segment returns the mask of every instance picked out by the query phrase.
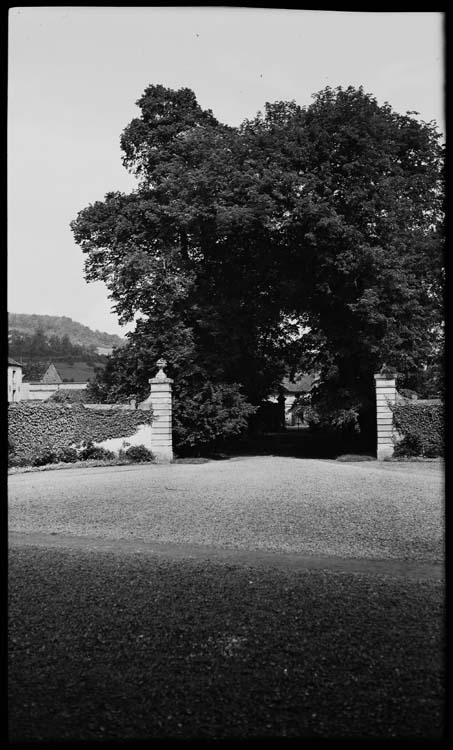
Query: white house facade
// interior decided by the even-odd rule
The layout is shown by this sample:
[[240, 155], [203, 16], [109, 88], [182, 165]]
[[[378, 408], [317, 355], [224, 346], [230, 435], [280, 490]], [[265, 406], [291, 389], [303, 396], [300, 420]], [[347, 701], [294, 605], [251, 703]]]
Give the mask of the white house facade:
[[22, 365], [13, 359], [8, 357], [8, 402], [17, 402], [22, 400]]

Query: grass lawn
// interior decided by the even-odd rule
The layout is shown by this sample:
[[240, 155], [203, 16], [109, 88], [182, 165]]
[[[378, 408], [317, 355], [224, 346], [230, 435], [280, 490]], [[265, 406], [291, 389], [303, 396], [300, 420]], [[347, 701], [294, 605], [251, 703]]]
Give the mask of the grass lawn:
[[9, 716], [10, 742], [172, 738], [298, 737], [439, 739], [443, 722], [443, 592], [441, 583], [320, 571], [288, 571], [262, 566], [217, 564], [209, 561], [169, 560], [141, 554], [17, 547], [10, 549], [9, 654]]

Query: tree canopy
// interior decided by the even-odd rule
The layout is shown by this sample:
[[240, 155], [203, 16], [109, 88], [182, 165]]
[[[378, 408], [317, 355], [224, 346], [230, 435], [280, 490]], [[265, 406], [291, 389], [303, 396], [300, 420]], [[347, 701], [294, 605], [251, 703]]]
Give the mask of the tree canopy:
[[203, 391], [206, 406], [225, 392], [239, 410], [247, 401], [256, 405], [278, 386], [284, 373], [316, 369], [322, 376], [317, 398], [333, 408], [361, 408], [370, 403], [374, 372], [387, 363], [407, 377], [437, 357], [442, 335], [443, 243], [443, 149], [435, 124], [421, 122], [411, 113], [402, 116], [361, 89], [324, 88], [307, 107], [291, 102], [266, 103], [263, 112], [236, 128], [219, 123], [211, 111], [201, 109], [191, 89], [172, 90], [152, 84], [137, 102], [142, 114], [128, 125], [121, 136], [124, 166], [137, 177], [137, 188], [129, 195], [113, 192], [81, 211], [71, 225], [75, 239], [84, 253], [86, 279], [105, 281], [121, 322], [138, 320], [127, 347], [117, 351], [98, 386], [105, 398], [119, 398], [133, 391], [144, 392], [155, 361], [164, 355], [175, 383], [177, 408]]

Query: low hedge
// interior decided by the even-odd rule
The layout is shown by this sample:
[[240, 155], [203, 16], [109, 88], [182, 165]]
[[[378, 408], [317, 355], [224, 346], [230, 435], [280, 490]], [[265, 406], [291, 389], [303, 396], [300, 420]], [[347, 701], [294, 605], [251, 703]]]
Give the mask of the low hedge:
[[39, 456], [48, 451], [57, 451], [69, 448], [73, 445], [92, 442], [101, 442], [110, 438], [131, 437], [140, 425], [153, 422], [151, 411], [114, 409], [108, 410], [86, 409], [83, 404], [60, 404], [51, 402], [37, 403], [24, 401], [8, 405], [8, 440], [15, 447], [12, 457], [16, 465], [31, 464]]
[[436, 458], [444, 455], [444, 407], [442, 403], [416, 402], [398, 403], [392, 407], [394, 426], [403, 437], [395, 446], [394, 456], [417, 456], [429, 458]]
[[124, 456], [125, 458], [135, 463], [150, 462], [154, 460], [154, 454], [143, 444], [130, 446], [126, 451], [120, 451], [120, 456]]
[[63, 449], [49, 450], [47, 449], [35, 456], [33, 460], [33, 466], [43, 466], [56, 463], [75, 463], [78, 459], [78, 453], [76, 449], [72, 448], [61, 448]]

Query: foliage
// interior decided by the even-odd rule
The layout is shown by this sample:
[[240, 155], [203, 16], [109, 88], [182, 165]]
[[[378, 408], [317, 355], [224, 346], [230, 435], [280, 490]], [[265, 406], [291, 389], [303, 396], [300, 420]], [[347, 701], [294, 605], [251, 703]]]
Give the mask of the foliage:
[[[49, 361], [47, 360], [37, 359], [33, 361], [29, 361], [25, 364], [23, 364], [23, 368], [22, 373], [24, 381], [39, 381], [44, 373], [47, 369], [49, 365]], [[22, 363], [22, 354], [16, 351], [15, 355]], [[15, 349], [9, 349], [10, 355], [12, 356], [11, 352]]]
[[398, 403], [392, 407], [394, 425], [399, 433], [404, 437], [395, 445], [394, 456], [407, 456], [438, 457], [444, 455], [444, 409], [443, 404], [433, 403], [420, 403], [415, 401], [407, 403]]
[[75, 463], [79, 458], [79, 454], [76, 448], [70, 447], [64, 447], [57, 450], [58, 461], [66, 463]]
[[[264, 112], [234, 128], [219, 123], [210, 110], [201, 109], [192, 91], [149, 86], [137, 103], [142, 113], [122, 133], [123, 164], [138, 177], [138, 188], [129, 195], [113, 192], [81, 211], [70, 227], [85, 256], [86, 280], [106, 282], [121, 322], [137, 321], [126, 352], [121, 352], [94, 387], [107, 399], [145, 390], [147, 378], [157, 359], [164, 354], [175, 382], [175, 405], [183, 444], [218, 434], [218, 418], [207, 424], [205, 416], [222, 407], [215, 393], [239, 383], [249, 403], [257, 405], [274, 390], [285, 373], [296, 369], [320, 371], [322, 383], [313, 394], [314, 404], [325, 420], [332, 409], [332, 425], [358, 425], [363, 431], [373, 426], [374, 375], [386, 361], [403, 373], [415, 372], [438, 360], [442, 345], [443, 241], [443, 150], [434, 124], [419, 122], [410, 112], [402, 116], [361, 89], [325, 88], [307, 108], [288, 101], [265, 105]], [[200, 382], [206, 384], [199, 416], [196, 411]]]
[[57, 455], [57, 451], [53, 450], [46, 450], [41, 452], [33, 459], [32, 464], [34, 466], [42, 466], [50, 464], [57, 463], [58, 461]]
[[418, 395], [416, 391], [412, 389], [408, 388], [399, 388], [397, 385], [397, 388], [399, 395], [406, 399], [414, 399], [418, 398]]
[[393, 452], [393, 457], [397, 458], [412, 457], [419, 457], [423, 456], [423, 446], [421, 436], [414, 434], [409, 434], [396, 443]]
[[8, 468], [14, 468], [25, 467], [30, 465], [30, 460], [22, 456], [10, 455], [8, 457]]
[[141, 445], [133, 445], [123, 452], [122, 453], [126, 458], [133, 462], [137, 463], [146, 462], [150, 462], [154, 460], [154, 456], [152, 452], [144, 445], [140, 444]]
[[316, 407], [309, 405], [304, 411], [304, 417], [310, 428], [314, 431], [323, 430], [329, 432], [335, 432], [351, 434], [357, 434], [360, 430], [358, 415], [358, 408], [340, 409], [332, 407], [328, 408]]
[[[65, 316], [55, 316], [32, 314], [24, 314], [8, 313], [8, 327], [12, 336], [22, 334], [27, 337], [28, 341], [36, 335], [36, 331], [40, 330], [47, 341], [57, 340], [60, 342], [69, 340], [72, 346], [80, 346], [85, 349], [92, 349], [96, 347], [104, 347], [108, 348], [120, 346], [124, 343], [123, 339], [115, 335], [93, 330]], [[12, 352], [11, 357], [15, 358]]]
[[32, 466], [41, 466], [58, 463], [74, 463], [78, 461], [83, 461], [91, 459], [100, 460], [106, 460], [115, 458], [114, 453], [103, 448], [94, 446], [92, 442], [88, 442], [79, 452], [74, 448], [65, 448], [45, 450], [37, 455], [32, 462]]
[[173, 414], [173, 431], [175, 447], [178, 452], [191, 452], [195, 449], [199, 451], [208, 448], [213, 449], [221, 442], [239, 434], [246, 429], [248, 417], [255, 411], [255, 407], [251, 406], [240, 392], [239, 388], [236, 384], [214, 383], [208, 381], [199, 385], [198, 389], [194, 392], [190, 390], [184, 394], [183, 387], [178, 389], [179, 397], [175, 402]]
[[8, 468], [13, 467], [17, 467], [27, 465], [27, 460], [22, 457], [17, 455], [15, 443], [8, 437]]
[[441, 343], [438, 353], [433, 355], [426, 366], [416, 371], [398, 375], [398, 391], [404, 396], [404, 391], [410, 391], [422, 399], [429, 399], [438, 398], [445, 399], [445, 373], [444, 342]]
[[310, 393], [302, 394], [295, 402], [292, 409], [294, 415], [307, 423], [312, 431], [320, 431], [338, 433], [347, 436], [357, 435], [362, 431], [361, 418], [361, 411], [364, 405], [364, 400], [360, 400], [354, 390], [345, 388], [338, 379], [333, 379], [320, 384], [315, 384]]
[[[149, 394], [149, 387], [148, 380], [151, 374], [155, 369], [155, 363], [148, 360], [146, 349], [141, 354], [135, 354], [135, 347], [128, 343], [120, 350], [116, 350], [108, 357], [105, 368], [96, 368], [96, 378], [87, 384], [87, 398], [94, 403], [124, 403], [133, 399], [139, 402], [145, 399]], [[147, 369], [148, 361], [150, 370]]]
[[295, 259], [303, 253], [303, 275], [295, 276], [293, 288], [296, 299], [308, 297], [310, 331], [300, 342], [302, 352], [308, 354], [310, 364], [319, 369], [323, 383], [314, 393], [314, 400], [326, 416], [334, 404], [353, 415], [357, 403], [359, 424], [372, 423], [374, 376], [386, 360], [404, 374], [418, 369], [432, 357], [442, 313], [441, 305], [443, 270], [441, 226], [442, 204], [441, 170], [442, 152], [433, 126], [419, 123], [411, 117], [396, 115], [387, 104], [380, 108], [373, 98], [360, 91], [325, 89], [308, 110], [306, 125], [310, 142], [310, 179], [305, 183], [299, 207], [301, 217], [295, 223], [290, 216], [290, 231], [299, 234], [302, 243], [294, 245]]
[[275, 432], [281, 432], [285, 427], [285, 420], [283, 410], [280, 404], [275, 402], [263, 401], [258, 407], [256, 411], [249, 420], [249, 429], [250, 433], [255, 435], [264, 433]]
[[[165, 371], [173, 380], [173, 438], [175, 450], [185, 452], [200, 448], [215, 447], [216, 443], [235, 435], [246, 429], [248, 417], [256, 410], [246, 399], [239, 385], [232, 383], [214, 382], [211, 373], [194, 362], [194, 352], [188, 332], [181, 327], [177, 331], [176, 328], [162, 333], [162, 340], [166, 341], [165, 351], [168, 364]], [[99, 403], [110, 402], [122, 402], [134, 398], [138, 401], [144, 400], [149, 394], [149, 379], [156, 369], [155, 364], [159, 356], [158, 342], [148, 337], [138, 325], [138, 330], [130, 344], [114, 352], [109, 358], [104, 373], [87, 387], [90, 399]]]
[[48, 400], [49, 402], [62, 403], [91, 403], [90, 395], [87, 389], [68, 389], [60, 388], [59, 390], [52, 394]]
[[23, 363], [23, 380], [39, 380], [51, 361], [55, 365], [63, 381], [85, 381], [93, 376], [95, 366], [100, 370], [105, 366], [106, 356], [95, 351], [97, 346], [113, 347], [123, 345], [124, 341], [117, 336], [94, 331], [65, 317], [9, 314], [10, 329], [8, 346], [9, 356]]
[[100, 460], [111, 459], [115, 457], [115, 454], [101, 446], [95, 446], [92, 441], [88, 441], [78, 454], [79, 460], [85, 461], [86, 460]]
[[77, 375], [76, 380], [85, 380], [84, 375], [93, 365], [101, 366], [105, 365], [105, 356], [97, 354], [93, 346], [84, 346], [77, 344], [72, 344], [67, 334], [61, 338], [54, 335], [47, 337], [41, 329], [37, 329], [33, 335], [12, 330], [9, 335], [8, 351], [10, 356], [23, 363], [23, 377], [27, 380], [39, 380], [51, 362], [55, 364], [60, 375], [65, 381], [65, 373], [68, 367]]
[[54, 451], [71, 447], [87, 441], [97, 442], [118, 437], [127, 438], [134, 434], [140, 425], [147, 424], [153, 419], [150, 411], [113, 409], [106, 411], [85, 408], [82, 404], [60, 404], [48, 402], [36, 403], [24, 401], [8, 405], [8, 436], [15, 447], [15, 459], [31, 462], [37, 455], [47, 451]]

